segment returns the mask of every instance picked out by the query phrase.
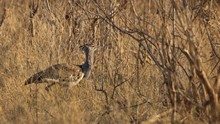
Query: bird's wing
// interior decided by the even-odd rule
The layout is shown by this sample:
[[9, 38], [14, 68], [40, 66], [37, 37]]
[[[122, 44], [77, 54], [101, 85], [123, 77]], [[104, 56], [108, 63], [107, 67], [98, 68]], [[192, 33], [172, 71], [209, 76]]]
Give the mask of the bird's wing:
[[71, 78], [73, 81], [78, 79], [79, 78], [80, 78], [83, 73], [80, 67], [78, 66], [68, 66], [65, 64], [55, 64], [57, 65], [53, 65], [44, 70], [37, 73], [33, 75], [25, 81], [25, 85], [33, 83], [40, 83], [52, 81], [55, 82], [59, 82], [63, 80], [69, 79], [71, 76]]

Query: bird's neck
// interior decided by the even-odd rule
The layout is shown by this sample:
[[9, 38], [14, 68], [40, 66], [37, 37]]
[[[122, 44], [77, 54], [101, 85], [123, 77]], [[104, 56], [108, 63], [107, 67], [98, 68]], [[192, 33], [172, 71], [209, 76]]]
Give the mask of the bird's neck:
[[85, 75], [84, 74], [84, 78], [88, 78], [90, 76], [91, 70], [93, 67], [93, 63], [94, 59], [93, 55], [93, 51], [89, 52], [87, 52], [85, 53], [86, 57], [84, 64], [82, 65], [82, 69]]
[[93, 53], [92, 51], [90, 52], [85, 53], [86, 57], [84, 64], [85, 65], [87, 66], [85, 67], [92, 68], [94, 60]]

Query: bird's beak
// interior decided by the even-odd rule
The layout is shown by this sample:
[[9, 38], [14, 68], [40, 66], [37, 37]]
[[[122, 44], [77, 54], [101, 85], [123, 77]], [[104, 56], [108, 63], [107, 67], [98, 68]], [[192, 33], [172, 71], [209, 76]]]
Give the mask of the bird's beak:
[[81, 46], [79, 47], [80, 51], [84, 51], [84, 46]]

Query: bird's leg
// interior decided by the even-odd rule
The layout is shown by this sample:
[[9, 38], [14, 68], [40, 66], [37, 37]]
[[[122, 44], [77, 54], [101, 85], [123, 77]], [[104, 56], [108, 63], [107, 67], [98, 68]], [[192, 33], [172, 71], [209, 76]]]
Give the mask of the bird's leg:
[[57, 83], [53, 82], [52, 83], [46, 86], [45, 89], [45, 90], [49, 91], [50, 87], [51, 87]]
[[64, 97], [67, 101], [68, 100], [70, 96], [69, 92], [70, 94], [69, 89], [69, 87], [65, 87], [64, 90]]
[[45, 89], [45, 90], [49, 91], [49, 88], [53, 86], [54, 85], [60, 81], [57, 79], [56, 79], [45, 78], [41, 80], [44, 82], [50, 83], [52, 84], [47, 85]]

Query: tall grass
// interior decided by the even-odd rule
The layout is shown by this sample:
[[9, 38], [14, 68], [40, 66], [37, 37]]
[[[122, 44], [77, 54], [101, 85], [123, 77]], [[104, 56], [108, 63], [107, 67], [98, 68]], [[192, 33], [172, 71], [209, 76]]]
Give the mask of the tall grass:
[[[0, 0], [0, 7], [0, 117], [1, 123], [116, 123], [217, 123], [219, 119], [219, 94], [220, 84], [217, 71], [219, 67], [220, 59], [219, 29], [220, 25], [219, 21], [220, 13], [218, 0], [206, 1], [168, 1], [160, 0], [156, 1], [148, 0], [113, 0], [109, 1], [101, 0], [83, 0], [55, 1], [47, 0], [43, 1], [39, 0], [26, 0], [22, 1], [4, 0]], [[59, 63], [78, 64], [83, 63], [84, 58], [84, 54], [79, 51], [79, 46], [85, 43], [93, 43], [101, 48], [95, 54], [95, 64], [91, 77], [87, 80], [74, 87], [66, 94], [64, 89], [56, 84], [49, 93], [44, 89], [47, 84], [32, 84], [24, 87], [24, 82], [29, 76], [54, 64]], [[216, 105], [216, 111], [212, 108]]]

